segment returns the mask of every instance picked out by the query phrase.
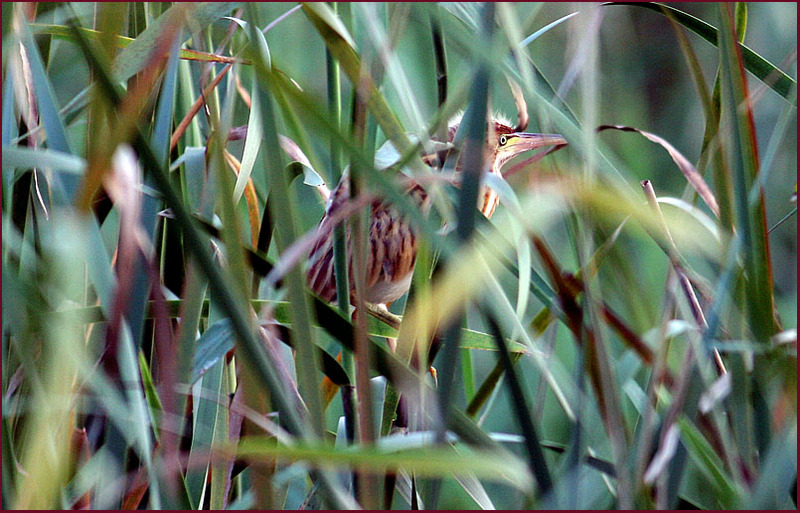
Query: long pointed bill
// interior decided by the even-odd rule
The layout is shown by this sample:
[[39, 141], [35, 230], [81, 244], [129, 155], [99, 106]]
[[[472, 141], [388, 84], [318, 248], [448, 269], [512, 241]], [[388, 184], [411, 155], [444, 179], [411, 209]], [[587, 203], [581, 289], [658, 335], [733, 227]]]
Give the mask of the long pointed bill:
[[503, 176], [507, 177], [515, 173], [524, 167], [561, 148], [568, 144], [565, 138], [558, 134], [546, 134], [524, 133], [519, 132], [506, 135], [506, 142], [497, 152], [495, 165], [498, 172], [506, 162], [525, 152], [543, 148], [547, 150], [534, 155], [520, 163], [510, 168]]

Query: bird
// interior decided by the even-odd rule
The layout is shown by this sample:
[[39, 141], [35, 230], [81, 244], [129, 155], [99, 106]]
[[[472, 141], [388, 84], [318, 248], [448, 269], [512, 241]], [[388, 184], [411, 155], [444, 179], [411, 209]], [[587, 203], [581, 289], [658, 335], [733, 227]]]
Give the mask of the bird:
[[[385, 306], [403, 296], [409, 289], [416, 259], [418, 246], [418, 235], [410, 222], [392, 203], [382, 199], [374, 199], [370, 206], [364, 302]], [[306, 276], [308, 285], [315, 294], [327, 302], [336, 302], [337, 298], [333, 259], [333, 233], [339, 212], [351, 201], [349, 173], [345, 172], [327, 200], [325, 212], [318, 227], [320, 234], [310, 251]], [[488, 172], [501, 177], [503, 166], [514, 158], [528, 151], [548, 147], [553, 151], [568, 144], [562, 135], [554, 134], [526, 133], [527, 115], [520, 115], [516, 126], [498, 114], [487, 119], [487, 138], [484, 145], [485, 161], [489, 163]], [[491, 218], [499, 202], [499, 195], [490, 187], [483, 184], [477, 207], [485, 217]], [[405, 192], [424, 213], [430, 206], [430, 198], [422, 184], [411, 182]], [[354, 278], [352, 266], [352, 242], [348, 229], [346, 239], [351, 298], [354, 302]], [[448, 122], [448, 142], [452, 143], [460, 123], [460, 115]], [[433, 165], [433, 157], [423, 157], [426, 164]], [[458, 163], [455, 169], [455, 177], [461, 172], [462, 164]]]

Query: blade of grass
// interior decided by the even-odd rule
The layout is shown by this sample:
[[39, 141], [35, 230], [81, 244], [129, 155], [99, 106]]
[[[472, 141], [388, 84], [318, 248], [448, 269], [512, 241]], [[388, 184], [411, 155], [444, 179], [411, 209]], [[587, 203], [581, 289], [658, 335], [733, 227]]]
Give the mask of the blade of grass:
[[[68, 320], [57, 324], [53, 323], [41, 326], [39, 348], [42, 353], [55, 356], [42, 360], [41, 365], [26, 366], [26, 373], [35, 379], [30, 401], [31, 413], [25, 420], [26, 436], [20, 439], [19, 459], [16, 463], [24, 472], [17, 471], [17, 489], [11, 494], [16, 498], [11, 507], [41, 509], [58, 508], [60, 489], [66, 482], [70, 459], [69, 442], [72, 430], [71, 425], [77, 398], [74, 388], [80, 365], [87, 360], [84, 350], [82, 330], [76, 322]], [[48, 265], [49, 273], [43, 276], [39, 284], [52, 301], [80, 301], [83, 285], [82, 258], [84, 233], [78, 220], [58, 217], [43, 228], [44, 264]]]
[[[164, 27], [174, 24], [182, 24], [188, 22], [195, 27], [206, 27], [234, 9], [235, 3], [225, 2], [215, 3], [199, 4], [195, 6], [176, 4], [169, 8], [148, 25], [146, 30], [140, 34], [118, 54], [113, 66], [112, 71], [115, 80], [120, 81], [126, 80], [141, 70], [146, 64], [153, 47]], [[189, 37], [188, 31], [184, 37]]]
[[727, 158], [734, 180], [734, 207], [738, 230], [742, 238], [744, 257], [744, 268], [747, 275], [745, 295], [750, 328], [757, 339], [763, 342], [780, 330], [774, 315], [775, 307], [773, 293], [772, 273], [765, 215], [763, 190], [751, 207], [749, 195], [752, 185], [757, 181], [759, 166], [756, 139], [751, 102], [749, 97], [734, 27], [733, 13], [729, 7], [720, 7], [721, 33], [720, 51], [722, 86], [723, 120], [730, 131], [731, 146]]
[[254, 83], [251, 93], [252, 102], [250, 106], [250, 110], [247, 127], [248, 129], [239, 171], [233, 193], [235, 202], [239, 201], [249, 180], [254, 167], [262, 140], [263, 129], [261, 123], [261, 109], [259, 103], [259, 96], [256, 92], [257, 83]]
[[703, 106], [705, 117], [705, 126], [701, 153], [696, 167], [700, 172], [704, 171], [710, 161], [713, 167], [714, 184], [720, 208], [719, 217], [723, 226], [728, 227], [732, 226], [730, 195], [730, 182], [724, 171], [720, 155], [721, 147], [720, 142], [716, 136], [718, 132], [720, 119], [719, 90], [719, 68], [715, 79], [713, 92], [710, 93], [700, 65], [698, 57], [692, 48], [683, 30], [669, 11], [664, 11], [679, 41], [683, 53], [690, 68], [692, 78]]
[[[288, 194], [289, 181], [283, 164], [273, 107], [273, 97], [281, 90], [276, 85], [271, 67], [266, 60], [266, 42], [261, 33], [256, 31], [257, 15], [252, 6], [248, 6], [249, 30], [251, 43], [250, 52], [257, 74], [259, 88], [262, 122], [264, 129], [266, 153], [270, 155], [265, 167], [273, 182], [273, 195], [269, 206], [276, 223], [275, 236], [279, 251], [288, 247], [296, 237], [293, 212], [294, 208]], [[295, 337], [296, 364], [299, 390], [307, 406], [310, 425], [294, 427], [302, 431], [308, 440], [320, 439], [324, 432], [322, 403], [320, 395], [319, 361], [315, 349], [315, 335], [312, 329], [313, 317], [301, 270], [295, 267], [286, 277], [290, 301], [292, 302], [293, 330]], [[344, 494], [340, 487], [327, 472], [321, 472], [319, 477], [331, 503], [338, 506], [352, 505], [352, 499]]]
[[[229, 375], [233, 366], [225, 365], [223, 371], [222, 384], [217, 402], [217, 414], [214, 420], [213, 435], [211, 442], [212, 447], [224, 446], [230, 442], [229, 424], [231, 420], [231, 410], [229, 406], [230, 398], [236, 385], [231, 382], [236, 380]], [[224, 505], [226, 501], [226, 489], [232, 469], [228, 463], [234, 459], [212, 453], [209, 470], [210, 474], [210, 482], [207, 482], [209, 499], [209, 509], [216, 510], [224, 509]], [[241, 386], [238, 391], [244, 390]]]
[[451, 473], [473, 473], [479, 477], [502, 481], [522, 490], [529, 490], [532, 484], [526, 468], [518, 461], [509, 461], [502, 455], [487, 451], [476, 450], [467, 452], [455, 451], [449, 448], [439, 449], [432, 447], [399, 451], [388, 451], [375, 448], [363, 448], [338, 451], [323, 447], [297, 445], [292, 447], [277, 447], [260, 438], [242, 437], [239, 446], [226, 448], [226, 452], [245, 457], [262, 457], [268, 455], [293, 460], [303, 460], [333, 468], [354, 464], [358, 464], [368, 470], [381, 473], [387, 469], [399, 470], [401, 468], [418, 475], [431, 476], [439, 476]]
[[712, 484], [718, 491], [714, 494], [720, 501], [720, 506], [724, 509], [735, 509], [740, 502], [742, 493], [730, 477], [724, 470], [722, 462], [709, 442], [703, 437], [698, 428], [684, 418], [677, 420], [683, 441], [688, 447], [690, 456], [705, 474], [711, 477]]
[[[344, 317], [349, 317], [350, 293], [350, 283], [347, 248], [346, 243], [346, 229], [344, 225], [339, 225], [334, 228], [333, 241], [334, 276], [336, 285], [336, 295], [340, 312]], [[326, 48], [327, 101], [332, 123], [338, 127], [342, 125], [342, 110], [341, 71], [339, 63], [334, 59], [329, 48]], [[340, 388], [346, 425], [346, 439], [351, 443], [355, 441], [357, 420], [354, 399], [355, 388], [349, 383]], [[338, 144], [331, 138], [329, 142], [329, 175], [332, 183], [339, 183], [342, 177], [342, 153]], [[355, 377], [355, 365], [352, 353], [348, 351], [341, 351], [342, 367], [353, 382]], [[334, 15], [338, 15], [338, 4], [334, 3], [330, 5]]]
[[[64, 25], [41, 23], [31, 23], [29, 25], [34, 34], [50, 35], [57, 39], [68, 41], [75, 41], [74, 36], [68, 26]], [[180, 59], [189, 61], [230, 63], [235, 62], [234, 58], [222, 55], [218, 55], [210, 53], [187, 49], [180, 49]], [[137, 39], [116, 34], [113, 39], [115, 46], [121, 49], [125, 48], [131, 45]], [[89, 40], [99, 40], [102, 33], [99, 31], [83, 27], [78, 28]], [[221, 14], [228, 12], [223, 8], [218, 12]], [[131, 77], [119, 76], [121, 81]]]
[[523, 392], [523, 388], [508, 352], [500, 329], [496, 321], [488, 311], [484, 310], [491, 331], [498, 347], [499, 360], [502, 362], [515, 405], [513, 409], [525, 440], [525, 444], [528, 455], [528, 467], [535, 478], [539, 487], [540, 495], [547, 495], [553, 486], [552, 478], [550, 474], [528, 406]]
[[[207, 451], [212, 445], [216, 424], [215, 420], [219, 413], [219, 409], [227, 400], [227, 396], [223, 390], [223, 371], [226, 361], [220, 360], [209, 369], [196, 386], [193, 402], [193, 414], [194, 422], [192, 428], [191, 444], [186, 475], [186, 486], [192, 509], [202, 509], [204, 501], [203, 497], [207, 495], [206, 489], [207, 483], [206, 475], [210, 467], [210, 456]], [[220, 400], [226, 401], [220, 404]]]
[[[39, 122], [46, 132], [45, 142], [48, 148], [68, 154], [73, 154], [66, 133], [66, 129], [60, 116], [53, 87], [46, 73], [38, 48], [28, 27], [27, 23], [21, 23], [20, 43], [29, 64], [31, 84], [36, 101], [36, 107], [39, 117]], [[51, 179], [53, 198], [56, 204], [65, 204], [73, 199], [77, 189], [79, 181], [77, 177], [71, 176], [55, 176]]]
[[[356, 84], [360, 94], [364, 99], [368, 108], [385, 134], [393, 143], [400, 153], [404, 153], [412, 146], [400, 124], [371, 79], [362, 76], [360, 59], [354, 49], [354, 45], [351, 38], [345, 29], [325, 4], [316, 3], [303, 4], [303, 10], [323, 38], [332, 55], [336, 58], [352, 84]], [[412, 169], [419, 170], [424, 173], [425, 169], [419, 160], [411, 161]]]
[[784, 431], [774, 438], [773, 442], [763, 458], [762, 471], [752, 491], [748, 496], [742, 507], [746, 509], [793, 509], [797, 507], [796, 500], [797, 466], [797, 430], [789, 428]]
[[[481, 179], [486, 167], [484, 148], [486, 137], [489, 102], [489, 90], [490, 76], [488, 66], [484, 63], [479, 61], [472, 78], [473, 86], [470, 104], [454, 138], [457, 142], [460, 132], [465, 134], [462, 168], [462, 182], [456, 211], [457, 221], [455, 237], [458, 246], [464, 247], [469, 243], [475, 230], [475, 217]], [[460, 354], [458, 350], [461, 327], [465, 319], [465, 305], [460, 305], [441, 330], [442, 351], [440, 356], [442, 375], [438, 397], [438, 411], [440, 419], [436, 426], [436, 439], [439, 444], [445, 444], [445, 430], [450, 418], [450, 407], [456, 400], [453, 393], [456, 386], [456, 371]], [[494, 4], [488, 3], [483, 6], [479, 36], [487, 43], [491, 42], [495, 19]], [[436, 508], [441, 484], [441, 480], [434, 480], [426, 501], [427, 507]], [[455, 164], [444, 163], [445, 167]]]
[[[290, 201], [288, 191], [288, 181], [279, 142], [272, 97], [275, 91], [269, 77], [272, 73], [266, 54], [266, 42], [260, 32], [255, 30], [255, 12], [251, 11], [249, 28], [253, 51], [252, 58], [255, 64], [259, 83], [258, 94], [265, 139], [265, 153], [270, 155], [265, 166], [272, 182], [273, 193], [269, 203], [275, 223], [276, 230], [275, 237], [279, 251], [287, 248], [296, 237], [295, 222], [295, 205]], [[311, 430], [319, 437], [323, 433], [322, 413], [318, 379], [319, 367], [318, 357], [313, 349], [315, 338], [311, 329], [312, 316], [300, 269], [296, 268], [286, 276], [292, 310], [292, 323], [296, 338], [298, 386], [302, 397], [306, 401], [311, 418]]]
[[[334, 271], [338, 304], [343, 315], [349, 315], [350, 293], [346, 247], [345, 230], [344, 225], [335, 227], [333, 248], [334, 254]], [[329, 48], [326, 48], [326, 63], [328, 106], [330, 112], [332, 124], [337, 127], [341, 126], [342, 120], [342, 104], [340, 70], [340, 65], [334, 59]], [[331, 184], [338, 183], [342, 175], [342, 157], [340, 147], [332, 138], [329, 142], [330, 148], [329, 175], [331, 179]], [[352, 358], [343, 356], [343, 364], [350, 374], [354, 372]], [[332, 4], [331, 8], [335, 16], [338, 11], [337, 4]]]
[[632, 127], [616, 125], [602, 125], [596, 129], [599, 132], [604, 130], [611, 129], [638, 133], [653, 142], [660, 145], [667, 150], [673, 160], [685, 177], [687, 181], [704, 201], [711, 211], [718, 217], [720, 217], [720, 208], [715, 197], [710, 188], [698, 171], [694, 167], [683, 155], [668, 142], [664, 139], [655, 135]]
[[[743, 58], [743, 63], [746, 69], [784, 98], [796, 105], [796, 96], [791, 98], [797, 86], [796, 81], [742, 43], [737, 43], [737, 47]], [[685, 27], [715, 46], [721, 46], [719, 42], [719, 30], [711, 25], [681, 10], [660, 3], [648, 2], [637, 3], [629, 2], [609, 2], [603, 5], [628, 5], [647, 9], [663, 15], [672, 17]]]

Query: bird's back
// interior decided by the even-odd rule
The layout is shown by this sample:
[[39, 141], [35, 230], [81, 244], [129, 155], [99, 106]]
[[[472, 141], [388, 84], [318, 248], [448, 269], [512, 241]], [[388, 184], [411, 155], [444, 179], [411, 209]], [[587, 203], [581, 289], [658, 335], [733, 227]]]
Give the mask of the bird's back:
[[[409, 223], [396, 207], [385, 201], [376, 200], [371, 203], [369, 223], [365, 291], [365, 301], [372, 303], [388, 303], [396, 300], [408, 290], [417, 254], [417, 235]], [[337, 301], [336, 286], [333, 262], [333, 232], [335, 224], [332, 220], [350, 199], [350, 182], [348, 173], [344, 175], [332, 192], [323, 218], [320, 223], [322, 233], [309, 255], [308, 283], [313, 291], [324, 300]], [[426, 208], [428, 197], [423, 188], [415, 183], [407, 192], [421, 209]], [[346, 242], [351, 295], [354, 288], [354, 276], [352, 262], [353, 242], [350, 230], [346, 229]]]

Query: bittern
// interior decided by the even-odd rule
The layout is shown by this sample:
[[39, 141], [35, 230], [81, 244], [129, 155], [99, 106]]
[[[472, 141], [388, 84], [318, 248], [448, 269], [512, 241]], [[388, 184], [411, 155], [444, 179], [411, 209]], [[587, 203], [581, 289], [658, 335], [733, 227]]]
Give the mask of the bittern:
[[[400, 298], [409, 288], [418, 249], [417, 235], [408, 220], [391, 204], [385, 201], [377, 200], [372, 202], [369, 222], [366, 279], [364, 301], [375, 304], [387, 304]], [[350, 199], [350, 178], [345, 173], [328, 198], [325, 214], [320, 223], [321, 234], [309, 254], [308, 282], [313, 291], [323, 299], [330, 302], [336, 300], [336, 284], [333, 266], [333, 233], [334, 223], [329, 222]], [[520, 121], [515, 128], [508, 122], [496, 117], [487, 123], [487, 139], [484, 146], [485, 162], [490, 163], [489, 172], [500, 177], [504, 165], [517, 156], [531, 150], [548, 147], [556, 148], [568, 144], [561, 135], [527, 133], [523, 132], [527, 124], [527, 116], [520, 116]], [[499, 201], [499, 197], [494, 190], [484, 185], [480, 194], [478, 208], [487, 218], [491, 217]], [[419, 183], [413, 183], [406, 192], [421, 210], [427, 210], [430, 202], [427, 192]], [[352, 266], [352, 243], [348, 232], [346, 245], [348, 255], [351, 298], [355, 287]], [[448, 140], [452, 142], [458, 128], [459, 120], [448, 125]], [[455, 171], [457, 176], [462, 166], [457, 164]]]

